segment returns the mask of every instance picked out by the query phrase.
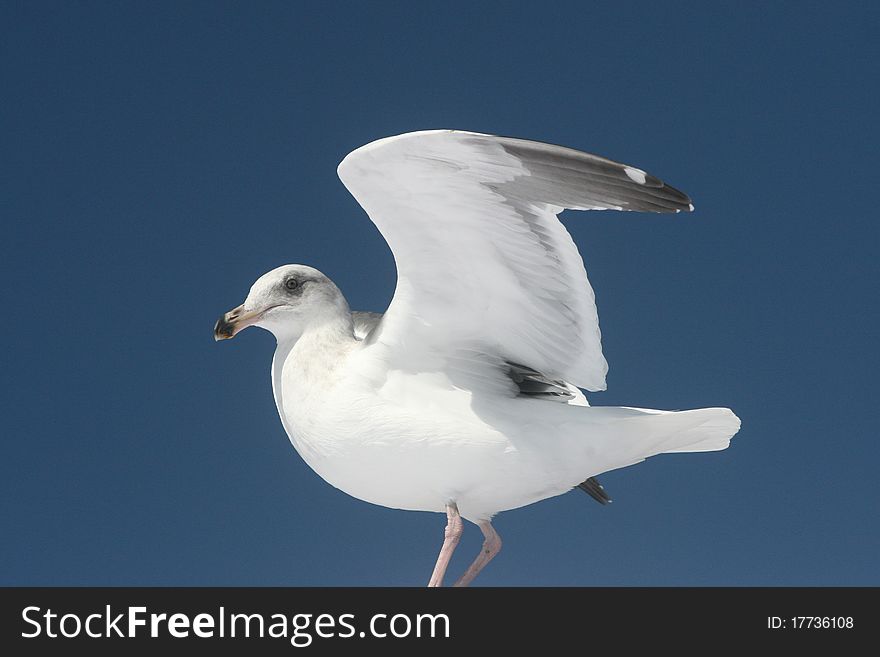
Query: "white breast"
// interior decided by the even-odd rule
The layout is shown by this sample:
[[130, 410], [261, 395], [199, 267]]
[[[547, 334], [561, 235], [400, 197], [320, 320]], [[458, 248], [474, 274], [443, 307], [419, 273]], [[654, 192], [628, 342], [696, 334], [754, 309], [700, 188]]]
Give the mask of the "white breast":
[[[443, 512], [447, 503], [455, 500], [464, 517], [479, 519], [565, 491], [574, 485], [567, 480], [565, 469], [554, 463], [553, 450], [533, 452], [487, 421], [486, 409], [475, 405], [471, 392], [455, 388], [441, 373], [411, 374], [395, 371], [387, 374], [380, 383], [371, 377], [356, 351], [334, 376], [317, 379], [305, 376], [296, 357], [288, 354], [275, 379], [276, 399], [284, 426], [295, 449], [316, 473], [336, 488], [365, 501], [391, 508]], [[518, 415], [529, 408], [528, 402], [500, 399], [497, 414], [510, 414], [502, 406], [509, 405]], [[530, 430], [526, 412], [519, 424], [536, 437], [544, 434], [536, 427]]]

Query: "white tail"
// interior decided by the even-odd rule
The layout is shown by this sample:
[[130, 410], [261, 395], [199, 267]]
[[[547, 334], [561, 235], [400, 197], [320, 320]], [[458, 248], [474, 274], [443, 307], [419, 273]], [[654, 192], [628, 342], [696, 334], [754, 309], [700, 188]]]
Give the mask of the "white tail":
[[666, 411], [620, 407], [590, 407], [591, 419], [598, 421], [604, 429], [587, 439], [589, 453], [587, 456], [593, 471], [580, 474], [591, 476], [637, 463], [649, 457], [663, 453], [700, 452], [723, 450], [728, 447], [731, 439], [740, 428], [740, 419], [728, 408], [709, 408], [681, 411]]

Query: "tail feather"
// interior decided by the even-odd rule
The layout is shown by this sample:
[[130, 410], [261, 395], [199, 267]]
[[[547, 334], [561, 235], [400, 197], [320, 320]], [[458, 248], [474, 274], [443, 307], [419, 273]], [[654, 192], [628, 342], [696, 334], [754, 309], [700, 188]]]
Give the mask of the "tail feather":
[[676, 413], [673, 415], [680, 415], [684, 413], [698, 414], [702, 421], [686, 429], [678, 435], [671, 436], [661, 453], [679, 453], [718, 451], [728, 448], [731, 438], [740, 430], [741, 420], [728, 408], [708, 408]]
[[626, 414], [618, 418], [619, 422], [618, 427], [621, 433], [645, 450], [643, 457], [651, 456], [661, 453], [696, 452], [722, 450], [729, 446], [730, 439], [737, 433], [740, 427], [740, 419], [728, 408], [705, 408], [681, 411], [663, 411], [651, 409], [629, 408], [620, 408], [619, 411]]
[[616, 407], [591, 407], [592, 418], [599, 421], [603, 429], [585, 443], [590, 447], [586, 456], [593, 471], [583, 472], [581, 476], [596, 475], [638, 463], [650, 457], [663, 453], [701, 452], [722, 450], [728, 447], [731, 439], [740, 429], [740, 419], [728, 408], [710, 408], [682, 411], [662, 411], [647, 409]]

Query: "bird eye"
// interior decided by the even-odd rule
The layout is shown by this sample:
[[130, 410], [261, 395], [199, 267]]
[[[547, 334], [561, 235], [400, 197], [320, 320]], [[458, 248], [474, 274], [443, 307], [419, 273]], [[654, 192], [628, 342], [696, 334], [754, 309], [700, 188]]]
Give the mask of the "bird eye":
[[296, 289], [299, 285], [298, 279], [293, 278], [288, 278], [285, 282], [285, 286], [287, 290], [292, 290]]

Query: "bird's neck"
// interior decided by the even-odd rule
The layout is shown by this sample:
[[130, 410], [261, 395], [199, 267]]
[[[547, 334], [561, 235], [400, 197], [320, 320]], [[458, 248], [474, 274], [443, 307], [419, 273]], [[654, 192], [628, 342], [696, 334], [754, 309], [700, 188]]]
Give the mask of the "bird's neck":
[[345, 361], [348, 354], [358, 343], [354, 336], [352, 319], [350, 311], [340, 309], [340, 312], [313, 319], [298, 337], [278, 341], [273, 367], [273, 379], [279, 378], [283, 370], [285, 377], [290, 377], [297, 382], [296, 386], [314, 390], [325, 388], [332, 380], [335, 373]]
[[293, 346], [294, 351], [298, 350], [304, 352], [343, 349], [356, 342], [353, 330], [353, 321], [350, 311], [346, 310], [322, 317], [311, 322], [307, 325]]

